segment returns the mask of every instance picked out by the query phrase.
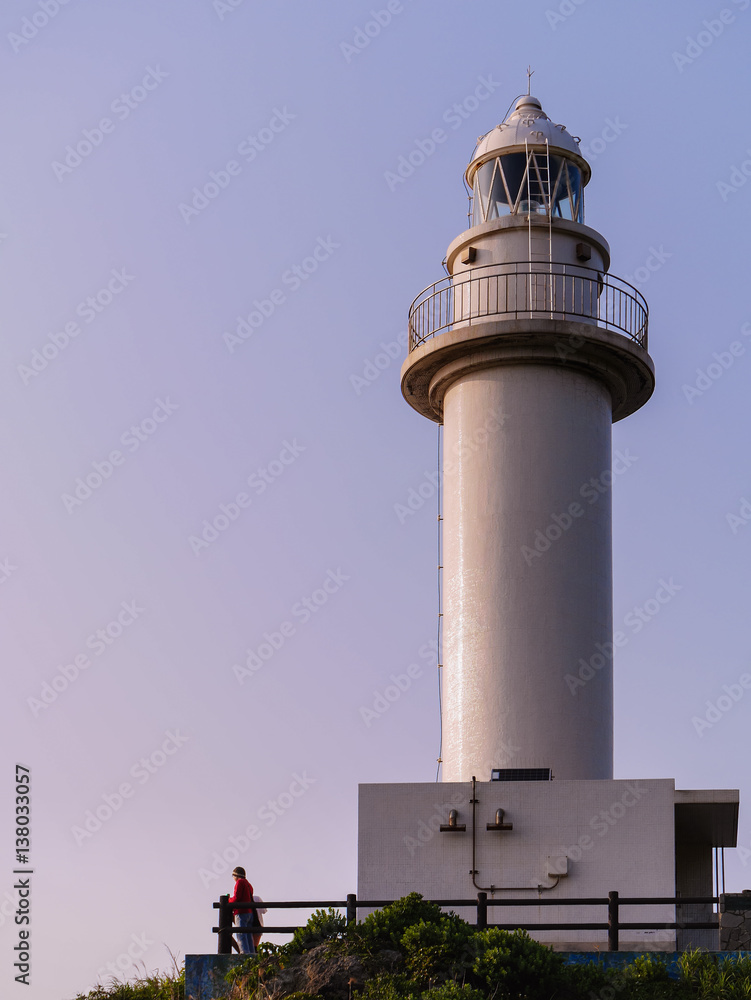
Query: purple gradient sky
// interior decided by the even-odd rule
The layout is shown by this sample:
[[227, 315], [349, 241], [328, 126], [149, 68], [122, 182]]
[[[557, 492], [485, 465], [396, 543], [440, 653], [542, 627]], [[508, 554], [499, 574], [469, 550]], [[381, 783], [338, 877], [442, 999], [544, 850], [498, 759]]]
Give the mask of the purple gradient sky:
[[[0, 975], [10, 991], [16, 929], [4, 905], [12, 885], [12, 781], [16, 761], [33, 770], [33, 1000], [61, 1000], [87, 988], [143, 934], [145, 968], [168, 967], [169, 953], [214, 951], [212, 902], [232, 881], [199, 874], [251, 824], [262, 834], [242, 859], [265, 898], [337, 898], [355, 889], [357, 782], [433, 780], [439, 739], [435, 671], [418, 650], [435, 636], [435, 503], [401, 523], [394, 511], [436, 466], [436, 429], [400, 400], [397, 360], [359, 393], [351, 380], [405, 329], [408, 303], [441, 275], [446, 244], [467, 225], [461, 175], [478, 136], [498, 123], [534, 66], [533, 90], [551, 117], [590, 145], [614, 121], [620, 133], [593, 158], [586, 220], [610, 241], [615, 275], [634, 275], [660, 247], [665, 261], [641, 287], [649, 302], [658, 391], [644, 410], [614, 428], [614, 444], [639, 458], [614, 489], [615, 625], [671, 578], [683, 589], [618, 654], [616, 668], [616, 776], [674, 777], [680, 787], [740, 787], [742, 852], [728, 852], [728, 887], [751, 886], [750, 692], [700, 737], [691, 721], [751, 668], [748, 623], [750, 523], [732, 530], [726, 519], [751, 493], [748, 454], [751, 341], [739, 332], [751, 319], [748, 276], [751, 184], [717, 190], [751, 154], [748, 1], [726, 3], [734, 18], [690, 61], [674, 59], [721, 11], [721, 4], [490, 2], [404, 1], [388, 26], [356, 55], [341, 49], [383, 4], [243, 2], [221, 16], [209, 0], [113, 3], [69, 2], [17, 52], [11, 37], [41, 6], [28, 0], [4, 6], [1, 16], [3, 147], [0, 180], [0, 373], [4, 478], [0, 556], [14, 568], [1, 585], [4, 658]], [[305, 449], [210, 547], [195, 555], [187, 539], [283, 450], [286, 441]], [[131, 600], [145, 610], [49, 707], [34, 713], [28, 703]], [[40, 372], [24, 378], [18, 370], [109, 281], [113, 268], [134, 276], [125, 289]], [[233, 354], [222, 340], [238, 317], [279, 287], [286, 299]], [[231, 668], [288, 619], [297, 630], [260, 670], [240, 685]], [[442, 126], [448, 138], [406, 182], [391, 190], [385, 176], [416, 143]], [[368, 727], [360, 712], [413, 661], [425, 668], [410, 690]], [[178, 207], [233, 158], [242, 168], [215, 200], [186, 224]], [[72, 513], [60, 498], [115, 448], [126, 460]], [[126, 780], [135, 792], [94, 835], [77, 844], [72, 830]], [[739, 339], [745, 354], [691, 404], [682, 388]], [[53, 165], [105, 116], [115, 125], [79, 166], [58, 180]], [[133, 453], [118, 442], [166, 397], [178, 407]], [[189, 739], [143, 784], [129, 773], [176, 729]], [[307, 623], [292, 615], [295, 604], [321, 586], [330, 571], [349, 577]], [[454, 129], [443, 114], [472, 94], [482, 75], [498, 83], [493, 95]], [[320, 239], [338, 245], [296, 291], [281, 276], [310, 254]], [[111, 107], [153, 69], [167, 75], [124, 120]], [[249, 163], [237, 147], [269, 124], [277, 109], [293, 117]], [[264, 811], [303, 771], [315, 782], [272, 824]]]

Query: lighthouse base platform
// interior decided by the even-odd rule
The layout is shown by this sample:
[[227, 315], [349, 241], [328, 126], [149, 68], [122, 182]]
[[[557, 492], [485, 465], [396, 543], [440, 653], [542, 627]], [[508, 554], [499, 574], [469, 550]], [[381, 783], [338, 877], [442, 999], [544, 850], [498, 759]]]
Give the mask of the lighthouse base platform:
[[[358, 899], [393, 900], [414, 891], [431, 900], [471, 900], [482, 890], [488, 897], [488, 924], [566, 924], [607, 922], [607, 909], [602, 903], [547, 905], [554, 900], [607, 898], [609, 892], [617, 891], [621, 898], [705, 897], [714, 895], [713, 849], [737, 845], [738, 790], [676, 790], [673, 779], [615, 780], [557, 780], [477, 781], [465, 782], [389, 784], [364, 784], [359, 787]], [[719, 949], [717, 929], [669, 929], [621, 929], [620, 950], [673, 952], [692, 947]], [[621, 923], [699, 922], [713, 920], [713, 905], [704, 903], [621, 905], [619, 916]], [[530, 930], [533, 937], [562, 951], [608, 950], [607, 930]], [[463, 918], [474, 924], [477, 908], [450, 906]], [[498, 900], [526, 900], [526, 905], [495, 905]]]

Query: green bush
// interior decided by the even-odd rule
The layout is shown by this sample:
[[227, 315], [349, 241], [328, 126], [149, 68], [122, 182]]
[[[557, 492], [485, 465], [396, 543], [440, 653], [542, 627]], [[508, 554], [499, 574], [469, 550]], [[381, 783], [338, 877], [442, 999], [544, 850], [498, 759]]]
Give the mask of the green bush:
[[313, 948], [325, 942], [334, 942], [343, 940], [347, 931], [346, 918], [333, 908], [326, 910], [319, 909], [310, 917], [305, 927], [295, 930], [292, 941], [283, 947], [286, 954], [300, 954]]
[[[494, 927], [477, 932], [454, 913], [445, 914], [439, 906], [413, 893], [368, 916], [362, 923], [348, 927], [345, 918], [334, 909], [316, 911], [288, 945], [261, 944], [258, 955], [249, 958], [227, 975], [229, 993], [234, 1000], [262, 1000], [270, 995], [283, 997], [274, 981], [278, 972], [304, 964], [303, 953], [327, 943], [324, 966], [338, 955], [356, 953], [368, 976], [363, 989], [355, 994], [356, 1000], [615, 1000], [751, 1000], [751, 958], [717, 956], [697, 951], [683, 953], [678, 960], [679, 980], [671, 979], [663, 958], [657, 953], [640, 955], [621, 969], [607, 969], [596, 963], [564, 965], [562, 956], [532, 939], [526, 931], [508, 932]], [[129, 983], [114, 981], [85, 995], [80, 994], [75, 1000], [184, 1000], [184, 975], [176, 966], [175, 976], [150, 975]], [[317, 994], [298, 992], [285, 995], [283, 1000], [324, 1000]], [[318, 982], [323, 994], [330, 998], [328, 988]]]
[[468, 984], [460, 985], [454, 981], [448, 981], [438, 986], [423, 992], [421, 1000], [485, 1000], [485, 996], [481, 991], [471, 988]]
[[387, 973], [381, 973], [366, 982], [363, 991], [355, 991], [355, 1000], [418, 1000], [419, 994], [414, 993], [412, 984], [407, 976]]
[[474, 933], [466, 922], [454, 914], [440, 914], [437, 920], [421, 920], [405, 929], [400, 942], [400, 950], [404, 953], [406, 966], [417, 983], [425, 988], [433, 983], [451, 979], [463, 978], [472, 965], [472, 955], [469, 945]]
[[681, 982], [687, 985], [695, 986], [699, 980], [709, 974], [711, 975], [716, 968], [716, 964], [713, 957], [707, 953], [695, 949], [686, 951], [677, 959]]
[[494, 927], [474, 934], [479, 952], [473, 964], [473, 971], [479, 982], [497, 997], [522, 997], [526, 1000], [549, 1000], [553, 993], [562, 989], [565, 984], [563, 958], [549, 948], [533, 940], [526, 931], [520, 930], [509, 932]]
[[413, 892], [391, 904], [370, 914], [357, 928], [357, 935], [364, 942], [373, 947], [401, 949], [402, 937], [408, 928], [421, 922], [430, 923], [437, 923], [443, 915], [439, 906], [426, 900], [418, 893]]
[[730, 956], [719, 958], [709, 954], [697, 951], [683, 953], [678, 962], [681, 976], [681, 983], [690, 989], [689, 995], [704, 1000], [743, 1000], [751, 997], [751, 959], [743, 957]]
[[245, 960], [231, 968], [224, 978], [231, 988], [230, 996], [235, 997], [248, 997], [254, 994], [265, 981], [274, 977], [282, 967], [282, 961], [283, 949], [273, 943], [261, 942], [254, 956], [248, 956]]
[[149, 976], [141, 977], [129, 983], [119, 981], [113, 978], [107, 986], [101, 986], [86, 994], [78, 994], [75, 1000], [184, 1000], [185, 992], [184, 969], [175, 976], [153, 974]]
[[642, 982], [669, 982], [670, 978], [665, 960], [652, 954], [638, 955], [629, 963], [625, 967], [623, 971], [624, 976], [630, 979], [636, 979]]
[[562, 972], [562, 982], [563, 986], [561, 996], [574, 998], [585, 997], [590, 998], [594, 996], [597, 1000], [611, 1000], [616, 996], [616, 992], [609, 992], [613, 989], [618, 990], [617, 974], [611, 970], [605, 969], [601, 964], [593, 962], [583, 962], [564, 965]]

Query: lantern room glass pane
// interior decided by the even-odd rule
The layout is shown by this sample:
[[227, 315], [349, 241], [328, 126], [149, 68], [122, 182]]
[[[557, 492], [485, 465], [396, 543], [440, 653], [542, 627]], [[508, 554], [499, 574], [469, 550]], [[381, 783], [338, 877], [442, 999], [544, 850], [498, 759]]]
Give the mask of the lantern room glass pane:
[[497, 160], [491, 160], [482, 165], [478, 170], [475, 180], [476, 189], [479, 195], [475, 202], [475, 224], [497, 218], [511, 213], [502, 179], [500, 174]]
[[[551, 157], [551, 174], [558, 177], [558, 182], [555, 190], [553, 210], [553, 216], [583, 223], [583, 203], [581, 177], [580, 169], [571, 162]], [[555, 171], [553, 167], [553, 158], [557, 161]]]
[[486, 162], [478, 170], [474, 178], [473, 225], [518, 212], [525, 214], [547, 214], [551, 209], [551, 195], [553, 199], [552, 210], [553, 216], [583, 223], [583, 193], [580, 169], [562, 156], [547, 156], [543, 151], [530, 152], [527, 170], [528, 156], [522, 152], [510, 153]]
[[[519, 200], [520, 189], [523, 184], [526, 189], [525, 176], [526, 161], [527, 159], [526, 154], [520, 152], [508, 154], [500, 158], [501, 165], [503, 170], [507, 186], [512, 200], [511, 211], [513, 212], [515, 206]], [[525, 197], [526, 192], [522, 192], [522, 198]]]
[[547, 157], [542, 153], [536, 155], [533, 151], [529, 157], [527, 175], [522, 182], [523, 187], [519, 211], [525, 214], [546, 214], [549, 197], [549, 184], [547, 172]]

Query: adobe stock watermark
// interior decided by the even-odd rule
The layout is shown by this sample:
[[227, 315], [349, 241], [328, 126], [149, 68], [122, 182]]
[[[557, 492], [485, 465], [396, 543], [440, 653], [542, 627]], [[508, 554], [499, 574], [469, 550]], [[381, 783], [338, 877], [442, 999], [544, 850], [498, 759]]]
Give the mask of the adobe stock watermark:
[[70, 515], [84, 503], [114, 475], [115, 469], [123, 466], [129, 456], [138, 451], [142, 445], [151, 439], [161, 425], [166, 422], [180, 407], [167, 397], [165, 399], [157, 398], [153, 410], [138, 423], [132, 425], [121, 434], [119, 442], [124, 450], [114, 449], [102, 460], [95, 460], [90, 463], [92, 470], [76, 478], [72, 492], [61, 494], [61, 502]]
[[741, 528], [746, 526], [751, 520], [751, 502], [743, 496], [740, 500], [740, 506], [737, 514], [729, 512], [725, 515], [726, 522], [735, 536]]
[[661, 269], [666, 261], [672, 257], [673, 253], [664, 250], [664, 247], [661, 243], [658, 249], [653, 246], [649, 246], [649, 255], [642, 266], [637, 267], [633, 273], [624, 275], [625, 280], [635, 287], [640, 288], [648, 282], [653, 274]]
[[[422, 166], [436, 151], [439, 146], [447, 141], [449, 135], [442, 127], [436, 127], [430, 131], [429, 137], [422, 139], [415, 139], [413, 146], [407, 153], [399, 155], [395, 170], [384, 171], [384, 178], [388, 187], [392, 192], [414, 174], [415, 170]], [[489, 99], [501, 84], [493, 79], [491, 75], [478, 77], [478, 83], [473, 92], [466, 96], [462, 101], [456, 102], [444, 111], [441, 120], [455, 130], [461, 127], [464, 122], [479, 108], [482, 103]]]
[[[686, 36], [686, 45], [684, 51], [673, 51], [672, 56], [673, 61], [679, 73], [683, 72], [687, 66], [692, 65], [724, 32], [727, 26], [733, 23], [736, 19], [736, 13], [729, 7], [724, 7], [718, 13], [716, 17], [710, 20], [704, 19], [700, 29], [695, 36]], [[745, 11], [748, 7], [751, 0], [730, 0], [741, 11]]]
[[[735, 365], [737, 359], [745, 355], [747, 347], [739, 340], [735, 340], [722, 352], [713, 352], [713, 360], [705, 369], [697, 368], [697, 379], [691, 384], [685, 384], [681, 387], [685, 398], [690, 406], [703, 395], [731, 368]], [[745, 338], [751, 337], [751, 322], [745, 322], [740, 329], [740, 334]]]
[[209, 868], [199, 868], [197, 874], [205, 888], [218, 879], [226, 875], [237, 862], [242, 863], [245, 853], [262, 837], [265, 830], [270, 828], [295, 805], [318, 780], [304, 772], [294, 772], [287, 788], [274, 798], [269, 800], [257, 810], [257, 822], [249, 824], [241, 833], [230, 836], [227, 845], [219, 852], [213, 853]]
[[339, 47], [346, 61], [350, 63], [354, 57], [362, 53], [381, 32], [393, 22], [395, 16], [401, 14], [404, 10], [404, 6], [401, 0], [388, 0], [384, 8], [369, 10], [370, 18], [362, 25], [355, 28], [351, 42], [343, 41], [339, 43]]
[[78, 847], [95, 835], [123, 806], [125, 802], [133, 798], [137, 790], [149, 781], [153, 775], [158, 773], [189, 739], [177, 729], [165, 731], [165, 738], [158, 747], [146, 756], [140, 758], [129, 770], [129, 775], [137, 784], [126, 781], [121, 782], [114, 792], [105, 792], [100, 797], [102, 801], [93, 807], [85, 811], [82, 823], [71, 827], [71, 832]]
[[[562, 512], [551, 514], [549, 524], [543, 529], [535, 529], [533, 546], [522, 545], [520, 551], [528, 566], [532, 566], [533, 562], [547, 552], [556, 541], [560, 539], [585, 512], [586, 508], [577, 501], [572, 501]], [[590, 505], [597, 503], [600, 497], [611, 490], [616, 477], [623, 474], [638, 460], [638, 456], [633, 456], [628, 448], [625, 452], [618, 450], [613, 457], [612, 469], [604, 470], [598, 477], [593, 477], [581, 486], [578, 495]]]
[[[199, 534], [191, 534], [187, 540], [193, 553], [198, 557], [204, 549], [208, 548], [253, 504], [253, 496], [245, 491], [239, 491], [233, 499], [219, 505], [219, 512], [210, 519], [204, 519]], [[277, 456], [264, 467], [259, 467], [247, 477], [246, 482], [255, 497], [263, 495], [269, 487], [278, 480], [306, 449], [295, 437], [292, 441], [285, 440]]]
[[7, 38], [12, 49], [16, 54], [30, 44], [38, 35], [59, 13], [61, 8], [66, 7], [70, 0], [39, 0], [36, 10], [30, 15], [22, 18], [20, 29], [16, 32], [8, 32]]
[[[443, 460], [444, 475], [451, 474], [455, 469], [459, 461], [480, 450], [487, 442], [492, 434], [496, 433], [504, 424], [509, 415], [499, 410], [493, 410], [488, 414], [483, 425], [474, 429], [471, 435], [467, 435], [450, 450]], [[409, 488], [405, 504], [396, 503], [392, 506], [401, 525], [408, 519], [422, 509], [426, 502], [436, 495], [440, 482], [439, 470], [432, 472], [425, 471], [423, 478], [417, 486]]]
[[7, 557], [0, 561], [0, 585], [8, 581], [12, 574], [18, 570], [17, 566], [11, 563], [9, 557]]
[[257, 647], [247, 649], [244, 663], [232, 665], [232, 670], [240, 685], [261, 670], [297, 631], [299, 627], [307, 624], [330, 599], [351, 578], [339, 568], [335, 571], [329, 569], [321, 586], [295, 603], [290, 612], [292, 620], [286, 619], [273, 632], [263, 632], [263, 640]]
[[310, 277], [317, 272], [322, 263], [328, 260], [341, 245], [329, 235], [327, 238], [319, 237], [309, 255], [283, 272], [280, 278], [280, 287], [274, 287], [265, 299], [253, 299], [251, 311], [245, 316], [237, 315], [234, 332], [223, 332], [222, 336], [229, 353], [233, 354], [237, 348], [250, 339], [255, 331], [261, 327], [287, 300], [289, 294], [297, 292]]
[[[375, 720], [380, 718], [412, 687], [415, 680], [420, 678], [425, 674], [422, 666], [415, 662], [411, 662], [402, 673], [389, 675], [389, 684], [382, 690], [373, 691], [373, 700], [370, 706], [360, 706], [359, 711], [365, 725], [368, 729]], [[418, 654], [419, 658], [425, 660], [432, 666], [437, 665], [437, 643], [435, 639], [419, 647]]]
[[108, 975], [113, 979], [137, 968], [136, 963], [144, 958], [148, 951], [156, 942], [148, 938], [145, 931], [140, 934], [132, 933], [130, 942], [125, 949], [112, 960], [106, 963], [96, 971], [97, 982], [103, 983]]
[[702, 739], [705, 731], [712, 728], [726, 716], [745, 695], [746, 691], [751, 690], [751, 674], [743, 673], [735, 683], [722, 685], [722, 694], [714, 701], [706, 700], [707, 709], [703, 716], [693, 716], [691, 721], [698, 736]]
[[105, 136], [113, 134], [117, 126], [117, 121], [125, 121], [162, 83], [170, 75], [157, 66], [147, 68], [141, 81], [114, 99], [110, 105], [110, 110], [116, 120], [104, 116], [94, 126], [83, 130], [80, 138], [65, 147], [65, 155], [59, 160], [53, 160], [50, 167], [60, 183], [87, 159], [104, 143]]
[[[233, 158], [226, 162], [222, 168], [209, 171], [208, 179], [199, 187], [193, 187], [191, 202], [180, 202], [177, 209], [185, 223], [189, 225], [192, 219], [200, 215], [223, 191], [228, 189], [234, 179], [242, 173], [243, 165], [240, 161]], [[245, 163], [251, 163], [274, 142], [276, 136], [285, 131], [289, 124], [296, 119], [297, 115], [290, 113], [285, 105], [282, 109], [274, 107], [267, 123], [257, 133], [246, 136], [238, 145], [236, 151]]]
[[125, 289], [134, 280], [134, 276], [128, 273], [125, 268], [111, 270], [111, 279], [93, 295], [89, 296], [78, 303], [74, 314], [83, 321], [81, 325], [76, 319], [69, 320], [58, 332], [51, 332], [41, 347], [33, 349], [29, 363], [16, 365], [17, 371], [24, 385], [28, 385], [32, 379], [37, 377], [82, 331], [82, 326], [90, 325]]
[[212, 0], [212, 5], [220, 21], [224, 20], [228, 14], [232, 13], [244, 3], [244, 0]]
[[629, 782], [621, 796], [604, 809], [591, 817], [588, 826], [592, 833], [585, 833], [580, 836], [575, 844], [558, 848], [557, 856], [562, 862], [557, 873], [563, 876], [567, 871], [567, 861], [578, 862], [597, 845], [597, 841], [592, 834], [601, 839], [607, 835], [629, 811], [649, 793], [649, 787], [638, 782]]
[[751, 173], [751, 146], [746, 151], [747, 158], [738, 165], [731, 166], [730, 174], [727, 182], [719, 179], [716, 183], [716, 187], [723, 202], [726, 202], [731, 195], [735, 195], [747, 182]]
[[556, 10], [549, 9], [545, 12], [547, 21], [551, 29], [555, 31], [559, 25], [566, 22], [587, 0], [561, 0]]
[[564, 678], [572, 695], [577, 695], [579, 687], [584, 687], [606, 664], [614, 660], [615, 649], [625, 647], [633, 635], [639, 634], [646, 625], [659, 614], [664, 606], [671, 602], [676, 593], [682, 590], [684, 586], [676, 584], [671, 576], [667, 581], [661, 577], [654, 595], [642, 605], [633, 607], [624, 617], [623, 624], [629, 631], [616, 630], [613, 635], [613, 642], [595, 643], [595, 650], [588, 660], [579, 658], [579, 669], [576, 674], [566, 673]]
[[103, 655], [146, 610], [134, 600], [121, 602], [119, 612], [106, 624], [89, 635], [84, 643], [86, 651], [82, 651], [59, 664], [56, 672], [50, 679], [43, 682], [38, 698], [32, 697], [27, 698], [27, 706], [36, 719], [42, 710], [48, 709], [93, 663], [95, 658]]
[[419, 820], [413, 836], [407, 835], [403, 837], [403, 841], [411, 857], [414, 857], [415, 852], [423, 847], [431, 841], [442, 825], [446, 825], [451, 810], [467, 803], [466, 795], [461, 792], [455, 792], [447, 802], [434, 804], [434, 813], [426, 820]]
[[17, 889], [13, 894], [10, 890], [6, 890], [0, 902], [0, 929], [5, 925], [6, 920], [10, 919], [11, 923], [15, 923], [14, 917], [18, 906], [19, 899]]
[[516, 759], [522, 748], [513, 744], [509, 744], [499, 739], [494, 749], [493, 758], [494, 766], [500, 767], [504, 767], [510, 764]]
[[394, 340], [387, 342], [380, 341], [381, 352], [376, 353], [372, 359], [363, 359], [362, 375], [350, 374], [349, 379], [357, 396], [361, 395], [364, 389], [373, 384], [381, 375], [387, 369], [396, 361], [405, 356], [408, 343], [409, 333], [405, 330], [398, 334]]
[[598, 156], [605, 152], [609, 145], [615, 141], [629, 126], [621, 121], [618, 115], [614, 120], [609, 117], [605, 119], [605, 124], [601, 130], [599, 135], [589, 141], [588, 145], [581, 144], [580, 148], [582, 153], [589, 162], [596, 160]]

